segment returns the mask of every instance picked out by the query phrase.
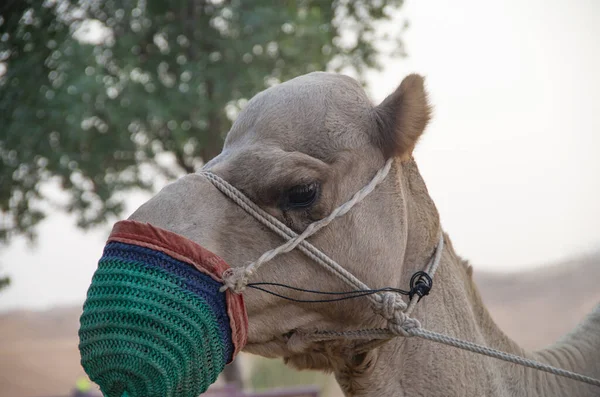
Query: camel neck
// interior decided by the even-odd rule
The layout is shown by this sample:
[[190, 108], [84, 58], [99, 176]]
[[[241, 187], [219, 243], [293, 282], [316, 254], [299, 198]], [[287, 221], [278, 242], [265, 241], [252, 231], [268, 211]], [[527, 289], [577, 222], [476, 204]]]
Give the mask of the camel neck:
[[[414, 337], [399, 337], [370, 352], [363, 359], [359, 370], [350, 375], [339, 370], [336, 376], [348, 396], [479, 396], [483, 395], [528, 397], [541, 396], [598, 396], [598, 388], [567, 379]], [[484, 304], [472, 279], [472, 269], [455, 252], [447, 235], [446, 242], [440, 265], [435, 276], [431, 293], [418, 304], [412, 316], [420, 321], [424, 328], [521, 356], [535, 359], [569, 370], [595, 377], [600, 375], [600, 304], [591, 316], [571, 334], [552, 347], [536, 353], [527, 352], [510, 339], [493, 321]], [[440, 226], [438, 213], [415, 163], [412, 159], [395, 169], [400, 188], [399, 201], [405, 228], [401, 234], [399, 249], [403, 263], [398, 285], [407, 285], [412, 274], [422, 269], [430, 257], [437, 242], [437, 234]]]
[[[597, 388], [559, 377], [414, 337], [406, 338], [398, 337], [370, 353], [370, 368], [351, 382], [352, 387], [346, 390], [347, 396], [448, 396], [483, 395], [528, 397], [541, 396], [562, 396], [566, 395], [589, 396], [599, 395]], [[471, 278], [470, 271], [454, 253], [451, 244], [447, 244], [432, 292], [418, 304], [413, 316], [419, 320], [424, 328], [495, 348], [507, 352], [538, 360], [570, 370], [579, 371], [591, 376], [598, 376], [600, 339], [597, 335], [600, 324], [600, 305], [592, 316], [568, 337], [550, 348], [536, 353], [526, 352], [500, 330], [487, 311]]]
[[[552, 365], [589, 376], [593, 378], [600, 379], [600, 304], [598, 304], [592, 312], [573, 330], [551, 346], [533, 353], [534, 358]], [[563, 395], [592, 396], [596, 396], [600, 395], [600, 387], [589, 386], [560, 378], [555, 383], [557, 388], [561, 390]]]

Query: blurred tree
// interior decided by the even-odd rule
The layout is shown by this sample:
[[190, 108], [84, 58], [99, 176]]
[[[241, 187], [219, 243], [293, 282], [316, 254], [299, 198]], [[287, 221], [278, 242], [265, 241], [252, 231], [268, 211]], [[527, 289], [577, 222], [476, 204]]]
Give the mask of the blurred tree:
[[1, 290], [7, 287], [10, 283], [10, 279], [7, 277], [0, 277], [0, 290]]
[[[269, 86], [307, 72], [326, 69], [351, 71], [362, 80], [367, 69], [378, 67], [378, 41], [387, 39], [375, 31], [376, 21], [388, 19], [390, 9], [401, 6], [402, 0], [374, 1], [328, 0], [273, 1], [213, 0], [5, 0], [0, 7], [0, 241], [8, 242], [12, 236], [22, 234], [31, 239], [35, 236], [35, 227], [54, 207], [76, 215], [79, 227], [88, 227], [120, 214], [124, 206], [119, 193], [132, 188], [151, 189], [153, 177], [160, 173], [172, 178], [183, 172], [193, 172], [197, 166], [218, 154], [232, 119], [250, 97]], [[43, 189], [49, 182], [56, 182], [67, 198], [65, 203], [54, 199]], [[238, 366], [228, 366], [225, 374], [227, 381], [242, 383]], [[8, 284], [8, 278], [1, 278], [0, 289]], [[164, 162], [165, 154], [170, 154], [174, 161]], [[402, 44], [398, 39], [396, 48], [402, 53]]]
[[[49, 210], [56, 208], [76, 214], [79, 227], [88, 227], [120, 214], [123, 202], [119, 193], [132, 188], [150, 189], [157, 172], [173, 177], [183, 172], [193, 172], [198, 165], [218, 154], [233, 117], [251, 96], [267, 87], [295, 76], [316, 70], [347, 70], [362, 78], [366, 70], [378, 66], [378, 40], [386, 40], [375, 29], [375, 22], [389, 18], [389, 10], [402, 4], [402, 0], [379, 1], [319, 0], [288, 1], [196, 0], [5, 0], [0, 7], [0, 206], [0, 240], [7, 241], [13, 235], [35, 236], [35, 226]], [[51, 199], [42, 189], [51, 181], [58, 182], [66, 202]], [[402, 49], [400, 40], [395, 48]]]

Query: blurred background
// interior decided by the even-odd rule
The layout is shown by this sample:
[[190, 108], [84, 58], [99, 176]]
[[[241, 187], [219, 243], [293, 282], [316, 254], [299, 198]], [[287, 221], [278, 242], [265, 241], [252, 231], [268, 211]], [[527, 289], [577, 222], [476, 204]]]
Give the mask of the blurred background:
[[[255, 93], [293, 77], [315, 70], [341, 71], [360, 80], [376, 104], [392, 92], [406, 74], [416, 72], [425, 75], [435, 116], [415, 155], [457, 251], [474, 264], [476, 281], [495, 320], [510, 336], [527, 348], [541, 348], [572, 328], [600, 299], [600, 116], [600, 3], [593, 0], [543, 0], [490, 2], [473, 0], [344, 1], [140, 0], [2, 0], [0, 10], [0, 395], [16, 397], [58, 397], [89, 388], [79, 363], [77, 331], [81, 305], [112, 223], [126, 216], [165, 184], [198, 168], [218, 153], [233, 119]], [[244, 355], [220, 382], [250, 391], [313, 385], [293, 395], [340, 396], [331, 376], [287, 369], [280, 362]]]

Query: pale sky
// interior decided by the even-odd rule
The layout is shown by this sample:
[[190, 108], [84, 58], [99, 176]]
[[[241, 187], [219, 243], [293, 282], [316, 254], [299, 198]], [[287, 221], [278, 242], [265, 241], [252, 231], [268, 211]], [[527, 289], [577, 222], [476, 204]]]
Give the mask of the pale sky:
[[[600, 1], [508, 0], [497, 2], [474, 0], [408, 0], [393, 25], [408, 17], [411, 25], [404, 37], [409, 59], [386, 59], [384, 71], [369, 74], [371, 96], [377, 103], [391, 92], [406, 74], [416, 72], [426, 76], [431, 101], [435, 109], [434, 118], [415, 156], [442, 217], [443, 224], [459, 253], [472, 261], [476, 269], [507, 271], [530, 268], [600, 249], [600, 159], [596, 153], [600, 147]], [[86, 233], [75, 228], [73, 218], [58, 214], [45, 221], [40, 229], [38, 246], [33, 248], [20, 240], [0, 252], [0, 271], [12, 277], [12, 286], [0, 294], [0, 310], [19, 308], [45, 308], [59, 304], [74, 304], [83, 300], [110, 227]], [[140, 194], [130, 198], [130, 211], [146, 199]]]

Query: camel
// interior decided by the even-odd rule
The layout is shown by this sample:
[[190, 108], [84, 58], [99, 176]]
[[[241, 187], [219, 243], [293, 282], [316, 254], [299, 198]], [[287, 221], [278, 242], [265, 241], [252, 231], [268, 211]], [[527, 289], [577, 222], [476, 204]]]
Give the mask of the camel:
[[[410, 74], [381, 104], [374, 106], [354, 78], [317, 71], [267, 89], [250, 100], [229, 131], [221, 153], [203, 167], [230, 183], [298, 234], [314, 221], [323, 218], [364, 186], [390, 157], [393, 161], [388, 177], [366, 198], [345, 215], [310, 237], [310, 241], [371, 288], [406, 287], [412, 274], [424, 268], [439, 242], [440, 218], [412, 154], [431, 117], [423, 77]], [[412, 337], [397, 337], [384, 342], [344, 339], [301, 343], [293, 336], [318, 331], [346, 331], [387, 326], [385, 320], [374, 311], [366, 298], [327, 303], [298, 303], [248, 288], [243, 292], [249, 319], [248, 343], [244, 351], [268, 357], [279, 357], [295, 368], [328, 371], [334, 374], [346, 396], [600, 396], [596, 387]], [[545, 350], [529, 352], [521, 348], [498, 328], [488, 313], [473, 282], [471, 266], [455, 252], [449, 236], [444, 233], [444, 247], [431, 293], [420, 301], [412, 315], [426, 328], [594, 377], [600, 377], [600, 305], [572, 332]], [[151, 224], [187, 237], [223, 258], [232, 267], [244, 266], [283, 241], [236, 205], [198, 171], [167, 186], [133, 213], [130, 219]], [[346, 291], [349, 287], [295, 249], [262, 266], [254, 276], [255, 281], [278, 283], [322, 291]], [[305, 298], [301, 291], [287, 291], [290, 298]]]

